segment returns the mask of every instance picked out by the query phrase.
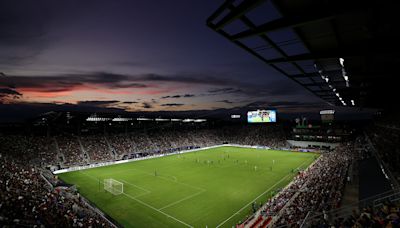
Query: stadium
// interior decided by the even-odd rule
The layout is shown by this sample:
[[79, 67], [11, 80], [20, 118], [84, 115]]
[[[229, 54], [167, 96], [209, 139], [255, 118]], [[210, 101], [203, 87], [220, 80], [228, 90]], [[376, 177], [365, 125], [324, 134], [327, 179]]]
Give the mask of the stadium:
[[47, 0], [36, 2], [17, 0], [0, 3], [0, 141], [0, 227], [235, 227], [239, 228], [280, 227], [400, 227], [400, 127], [395, 99], [397, 86], [395, 76], [399, 62], [398, 51], [399, 5], [393, 1], [240, 0], [147, 2], [125, 1], [61, 1], [57, 4]]

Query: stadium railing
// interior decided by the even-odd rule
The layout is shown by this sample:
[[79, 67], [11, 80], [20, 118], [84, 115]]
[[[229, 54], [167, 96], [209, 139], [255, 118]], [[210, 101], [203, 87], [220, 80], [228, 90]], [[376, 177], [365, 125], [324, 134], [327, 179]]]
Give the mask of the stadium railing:
[[364, 133], [365, 137], [374, 155], [378, 161], [381, 168], [383, 172], [387, 178], [390, 182], [392, 186], [392, 188], [399, 188], [400, 186], [400, 185], [396, 178], [390, 170], [386, 164], [382, 159], [375, 147], [371, 141], [367, 133], [365, 131]]

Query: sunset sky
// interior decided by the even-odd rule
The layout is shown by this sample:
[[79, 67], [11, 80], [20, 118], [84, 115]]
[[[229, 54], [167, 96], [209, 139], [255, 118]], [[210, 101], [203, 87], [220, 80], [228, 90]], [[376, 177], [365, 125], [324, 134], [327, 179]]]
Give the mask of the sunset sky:
[[[40, 105], [40, 107], [69, 104], [76, 108], [83, 106], [93, 106], [105, 108], [114, 108], [130, 111], [193, 110], [242, 107], [255, 102], [267, 108], [273, 106], [277, 108], [326, 107], [325, 103], [295, 83], [231, 43], [206, 26], [206, 19], [223, 1], [206, 0], [150, 1], [135, 1], [87, 0], [83, 1], [5, 0], [0, 2], [0, 73], [0, 104], [3, 111], [9, 106]], [[269, 17], [279, 17], [278, 13], [271, 9]]]

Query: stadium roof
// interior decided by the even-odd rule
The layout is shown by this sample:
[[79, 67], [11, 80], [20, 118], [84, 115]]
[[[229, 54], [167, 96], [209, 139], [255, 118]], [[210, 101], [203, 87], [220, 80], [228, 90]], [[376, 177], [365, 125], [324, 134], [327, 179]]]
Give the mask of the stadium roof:
[[394, 83], [394, 79], [400, 59], [397, 54], [400, 46], [398, 42], [400, 23], [396, 1], [384, 1], [314, 0], [226, 0], [207, 20], [207, 25], [212, 29], [256, 57], [296, 82], [328, 103], [334, 105], [385, 108], [390, 107], [398, 86]]

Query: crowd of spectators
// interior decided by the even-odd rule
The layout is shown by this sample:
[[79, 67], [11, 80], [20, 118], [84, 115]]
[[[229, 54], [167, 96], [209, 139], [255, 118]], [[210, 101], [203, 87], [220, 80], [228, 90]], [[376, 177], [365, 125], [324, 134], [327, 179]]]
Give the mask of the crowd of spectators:
[[84, 162], [84, 157], [81, 149], [79, 143], [78, 138], [75, 136], [66, 134], [61, 136], [57, 136], [56, 139], [58, 147], [59, 152], [64, 155], [65, 161], [64, 160], [65, 165], [79, 164]]
[[108, 137], [107, 137], [110, 143], [112, 151], [115, 155], [117, 159], [124, 155], [125, 154], [132, 153], [133, 151], [133, 145], [134, 145], [132, 141], [130, 141], [129, 137], [126, 137], [122, 134], [109, 134]]
[[282, 128], [278, 126], [270, 126], [268, 127], [261, 125], [250, 126], [227, 126], [221, 129], [219, 133], [224, 141], [231, 143], [241, 144], [246, 145], [261, 145], [268, 146], [274, 148], [279, 148], [287, 146], [285, 140], [286, 138]]
[[52, 144], [48, 143], [50, 141], [47, 137], [43, 136], [37, 136], [15, 135], [2, 135], [0, 138], [0, 150], [2, 154], [11, 154], [15, 160], [28, 160], [36, 162], [37, 164], [44, 165], [52, 164], [56, 159], [56, 155]]
[[[99, 162], [112, 160], [113, 158], [112, 152], [111, 152], [106, 140], [105, 135], [90, 135], [86, 136], [82, 136], [80, 137], [84, 150], [88, 153], [89, 157], [92, 162]], [[82, 150], [81, 153], [83, 152]]]
[[41, 169], [36, 166], [31, 164], [27, 159], [17, 160], [13, 157], [7, 157], [0, 154], [0, 165], [1, 169], [0, 176], [0, 223], [5, 227], [109, 227], [110, 225], [107, 220], [97, 214], [81, 199], [79, 195], [70, 189], [61, 187], [53, 188], [49, 182], [47, 182], [41, 174]]

